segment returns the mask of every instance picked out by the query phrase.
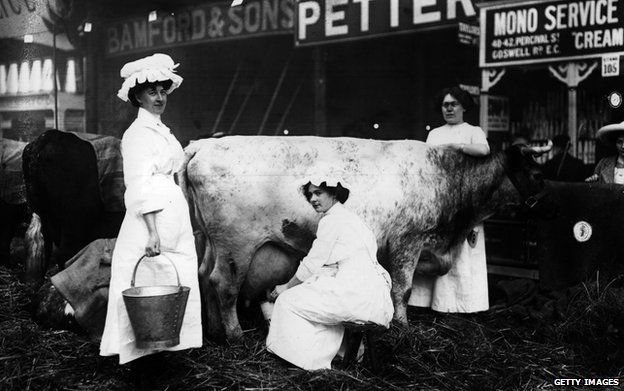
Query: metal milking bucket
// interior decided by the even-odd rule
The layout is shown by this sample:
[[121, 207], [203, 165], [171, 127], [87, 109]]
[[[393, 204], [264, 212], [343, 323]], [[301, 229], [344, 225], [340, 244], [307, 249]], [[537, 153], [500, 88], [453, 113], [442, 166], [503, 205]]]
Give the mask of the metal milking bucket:
[[131, 287], [122, 292], [123, 298], [135, 336], [137, 349], [155, 349], [166, 348], [178, 345], [180, 332], [190, 289], [189, 287], [181, 286], [178, 271], [174, 264], [168, 257], [164, 256], [173, 266], [176, 273], [177, 285], [163, 285], [135, 287], [135, 277], [139, 265], [147, 255], [143, 255], [136, 263], [132, 276]]

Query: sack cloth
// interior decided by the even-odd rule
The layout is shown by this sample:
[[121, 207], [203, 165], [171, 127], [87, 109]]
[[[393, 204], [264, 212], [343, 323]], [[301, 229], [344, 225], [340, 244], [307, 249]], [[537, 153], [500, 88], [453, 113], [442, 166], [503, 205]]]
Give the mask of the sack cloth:
[[121, 151], [121, 140], [115, 137], [97, 134], [74, 132], [70, 132], [83, 140], [89, 142], [94, 149], [97, 158], [98, 176], [101, 197], [106, 211], [113, 212], [121, 212], [125, 211], [124, 197], [125, 187], [123, 175], [123, 165]]
[[26, 203], [25, 190], [25, 185], [23, 177], [22, 164], [22, 153], [27, 143], [3, 138], [2, 137], [0, 147], [0, 199], [5, 202], [13, 205]]
[[106, 316], [112, 254], [117, 239], [98, 239], [92, 242], [79, 251], [73, 258], [66, 262], [64, 270], [51, 277], [51, 282], [74, 309], [76, 321], [88, 332], [92, 339], [99, 340], [103, 332]]

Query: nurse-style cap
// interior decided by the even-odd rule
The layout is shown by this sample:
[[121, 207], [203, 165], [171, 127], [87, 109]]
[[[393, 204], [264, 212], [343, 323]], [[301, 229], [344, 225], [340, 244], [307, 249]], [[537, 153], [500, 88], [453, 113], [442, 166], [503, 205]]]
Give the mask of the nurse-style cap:
[[349, 195], [349, 188], [351, 187], [341, 175], [339, 171], [336, 168], [326, 164], [321, 163], [309, 168], [307, 173], [301, 176], [301, 178], [297, 184], [302, 194], [306, 195], [304, 190], [306, 184], [310, 183], [316, 186], [320, 186], [324, 181], [327, 187], [338, 187], [339, 186], [345, 190], [340, 192], [341, 195], [339, 199], [341, 203], [345, 202]]
[[125, 79], [122, 85], [118, 92], [117, 96], [124, 101], [128, 102], [128, 96], [129, 90], [139, 84], [147, 82], [151, 82], [171, 80], [172, 84], [166, 93], [170, 93], [182, 84], [183, 78], [175, 73], [175, 68], [180, 64], [175, 64], [170, 56], [161, 53], [157, 53], [125, 64], [120, 71], [120, 76]]
[[338, 176], [329, 174], [327, 175], [319, 174], [314, 175], [310, 175], [305, 177], [301, 182], [302, 186], [308, 183], [310, 183], [316, 186], [320, 186], [324, 181], [327, 187], [337, 187], [339, 183], [343, 188], [348, 189], [350, 187], [345, 180]]

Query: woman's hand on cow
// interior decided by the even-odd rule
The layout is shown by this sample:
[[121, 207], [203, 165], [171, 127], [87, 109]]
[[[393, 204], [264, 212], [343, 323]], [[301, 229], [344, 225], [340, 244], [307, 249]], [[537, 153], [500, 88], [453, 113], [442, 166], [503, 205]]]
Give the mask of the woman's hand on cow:
[[593, 175], [585, 179], [585, 182], [597, 182], [599, 178], [598, 174], [593, 174]]
[[[471, 152], [470, 153], [466, 150], [468, 144], [462, 143], [449, 143], [445, 144], [442, 144], [442, 147], [446, 149], [457, 151], [462, 153], [471, 155], [475, 155], [475, 153]], [[476, 155], [481, 155], [483, 154], [480, 150], [478, 151], [477, 151]]]
[[276, 285], [274, 289], [267, 292], [267, 299], [272, 302], [274, 302], [278, 297], [283, 292], [288, 289], [288, 284], [284, 284], [280, 285]]
[[155, 234], [150, 234], [148, 238], [148, 241], [145, 248], [145, 252], [148, 257], [151, 257], [156, 256], [160, 254], [160, 241], [159, 236], [156, 232]]
[[439, 146], [445, 149], [454, 150], [462, 152], [465, 144], [457, 143], [445, 143], [447, 144], [442, 144]]

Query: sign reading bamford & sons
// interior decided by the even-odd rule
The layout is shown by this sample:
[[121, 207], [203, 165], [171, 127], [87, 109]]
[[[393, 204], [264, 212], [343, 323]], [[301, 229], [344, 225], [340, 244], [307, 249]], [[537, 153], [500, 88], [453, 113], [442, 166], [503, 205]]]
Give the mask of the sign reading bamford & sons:
[[237, 39], [278, 34], [292, 34], [294, 11], [294, 0], [248, 0], [239, 6], [231, 7], [231, 1], [211, 3], [204, 1], [191, 8], [178, 9], [175, 13], [159, 15], [155, 21], [149, 22], [147, 16], [122, 20], [112, 23], [106, 30], [106, 54], [110, 56], [126, 54], [143, 51], [151, 51], [161, 48], [232, 39]]
[[484, 5], [480, 10], [481, 35], [480, 54], [480, 67], [487, 67], [570, 60], [599, 57], [608, 53], [624, 53], [624, 0], [579, 0], [575, 1], [551, 0], [529, 1], [500, 4]]

